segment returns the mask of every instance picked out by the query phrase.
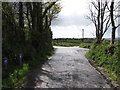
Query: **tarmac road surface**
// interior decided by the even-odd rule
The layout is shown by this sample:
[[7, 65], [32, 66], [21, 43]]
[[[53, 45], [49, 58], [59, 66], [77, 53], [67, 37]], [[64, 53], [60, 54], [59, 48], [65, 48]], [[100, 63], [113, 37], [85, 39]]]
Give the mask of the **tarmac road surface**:
[[43, 88], [110, 88], [110, 86], [97, 70], [92, 66], [91, 65], [88, 60], [85, 56], [85, 53], [88, 52], [88, 49], [76, 47], [62, 47], [54, 46], [55, 50], [55, 54], [41, 67], [43, 68], [38, 68], [32, 71], [30, 75], [29, 79], [25, 87]]

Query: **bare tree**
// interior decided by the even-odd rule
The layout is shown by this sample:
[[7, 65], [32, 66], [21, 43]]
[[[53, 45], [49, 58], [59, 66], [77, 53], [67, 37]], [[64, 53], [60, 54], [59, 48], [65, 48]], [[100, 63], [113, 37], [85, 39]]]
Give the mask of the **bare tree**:
[[[117, 18], [118, 20], [118, 17], [120, 17], [119, 15], [115, 15], [114, 12], [118, 12], [120, 10], [117, 10], [118, 8], [119, 7], [115, 8], [115, 4], [114, 0], [111, 0], [111, 3], [109, 11], [110, 11], [110, 16], [112, 28], [112, 39], [110, 45], [113, 45], [115, 41], [115, 36], [116, 30], [120, 25], [120, 23], [116, 24], [115, 22]], [[119, 6], [119, 5], [118, 4], [118, 6]]]
[[86, 17], [88, 17], [88, 19], [89, 19], [94, 23], [96, 30], [96, 39], [97, 39], [96, 43], [100, 43], [104, 35], [110, 26], [110, 16], [109, 16], [107, 8], [108, 2], [107, 0], [103, 2], [102, 0], [97, 0], [93, 2], [91, 2], [91, 5], [93, 6], [89, 7], [90, 13], [90, 15]]

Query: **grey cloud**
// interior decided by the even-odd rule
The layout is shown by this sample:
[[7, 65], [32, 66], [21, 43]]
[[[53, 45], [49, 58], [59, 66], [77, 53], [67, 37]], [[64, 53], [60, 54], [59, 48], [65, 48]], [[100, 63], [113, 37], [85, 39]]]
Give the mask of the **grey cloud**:
[[52, 26], [67, 26], [71, 25], [82, 26], [86, 26], [90, 24], [91, 23], [85, 16], [77, 15], [72, 14], [72, 15], [67, 16], [59, 15], [58, 18], [52, 21]]

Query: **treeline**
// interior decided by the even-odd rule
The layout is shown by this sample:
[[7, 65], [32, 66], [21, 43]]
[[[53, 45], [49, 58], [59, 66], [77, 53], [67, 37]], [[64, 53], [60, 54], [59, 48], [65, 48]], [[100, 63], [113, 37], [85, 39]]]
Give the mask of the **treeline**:
[[[51, 23], [52, 20], [58, 16], [56, 15], [60, 12], [61, 8], [60, 3], [58, 3], [58, 0], [57, 0], [53, 2], [3, 2], [2, 5], [2, 48], [3, 66], [3, 78], [5, 78], [9, 75], [10, 72], [10, 70], [5, 70], [5, 68], [4, 64], [7, 64], [8, 69], [12, 68], [12, 66], [16, 66], [23, 65], [21, 64], [28, 62], [32, 62], [29, 64], [33, 65], [36, 62], [42, 62], [43, 58], [44, 60], [46, 56], [51, 54], [53, 49], [52, 44], [52, 32], [50, 27]], [[9, 73], [8, 73], [5, 75], [6, 72], [9, 72]], [[11, 71], [12, 72], [15, 68]], [[21, 61], [19, 60], [20, 58], [21, 60]], [[6, 59], [7, 61], [7, 62], [5, 61]]]
[[3, 57], [7, 57], [10, 59], [14, 58], [15, 55], [21, 53], [24, 55], [25, 60], [32, 60], [34, 54], [31, 53], [35, 53], [42, 56], [43, 55], [50, 54], [48, 53], [52, 51], [52, 34], [50, 26], [52, 21], [60, 11], [60, 6], [57, 2], [45, 2], [47, 3], [39, 2], [20, 2], [10, 3], [6, 2], [2, 3], [2, 45], [2, 55]]

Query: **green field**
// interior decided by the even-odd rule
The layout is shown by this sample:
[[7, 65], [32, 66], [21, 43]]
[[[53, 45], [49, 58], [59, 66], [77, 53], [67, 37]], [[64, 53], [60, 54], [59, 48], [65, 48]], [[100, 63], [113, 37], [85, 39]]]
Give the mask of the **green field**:
[[74, 38], [68, 39], [70, 38], [66, 39], [68, 38], [63, 38], [59, 39], [53, 39], [53, 45], [56, 46], [68, 46], [66, 47], [73, 46], [79, 46], [83, 48], [90, 48], [91, 45], [95, 40], [91, 38], [77, 39], [72, 39]]

